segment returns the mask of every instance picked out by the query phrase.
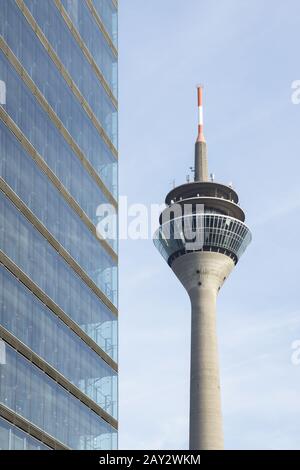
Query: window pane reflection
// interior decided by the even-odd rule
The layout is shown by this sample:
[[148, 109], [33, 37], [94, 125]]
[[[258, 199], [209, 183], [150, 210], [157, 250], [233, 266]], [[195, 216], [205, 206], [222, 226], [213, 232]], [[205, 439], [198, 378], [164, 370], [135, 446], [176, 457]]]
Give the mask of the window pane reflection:
[[[60, 132], [47, 114], [40, 106], [25, 84], [1, 52], [0, 59], [1, 79], [10, 84], [7, 90], [5, 109], [45, 160], [53, 163], [48, 166], [71, 164], [70, 156], [65, 162], [65, 154], [71, 155], [73, 159], [77, 159]], [[52, 79], [54, 65], [48, 57], [48, 65], [45, 70], [37, 62], [37, 57], [31, 57], [28, 67], [37, 73], [37, 86], [42, 86], [41, 91], [47, 94], [46, 98], [50, 99], [49, 94], [52, 94], [50, 103], [56, 112], [58, 105], [62, 112], [67, 114], [68, 124], [67, 129], [71, 126], [75, 126], [74, 131], [75, 140], [83, 151], [87, 159], [113, 194], [117, 195], [117, 161], [92, 124], [87, 115], [83, 115], [83, 108], [69, 90], [65, 80], [61, 84], [61, 91], [71, 96], [73, 105], [64, 103], [58, 96], [59, 89]], [[15, 3], [8, 0], [4, 5], [1, 11], [0, 22], [0, 33], [9, 43], [13, 51], [17, 54], [20, 43], [16, 41], [15, 30], [24, 29], [24, 37], [20, 39], [23, 46], [22, 50], [26, 59], [26, 53], [31, 51], [25, 34], [29, 27], [24, 17], [22, 23], [22, 29], [20, 24], [16, 24], [10, 19], [9, 28], [7, 15], [16, 15], [20, 19], [21, 14]], [[61, 170], [67, 179], [71, 176], [65, 167], [65, 171]], [[39, 44], [33, 36], [34, 44]], [[84, 116], [84, 124], [80, 117]], [[58, 77], [62, 80], [57, 70]]]
[[7, 344], [6, 345], [6, 363], [0, 365], [1, 380], [0, 385], [0, 398], [1, 402], [52, 436], [73, 449], [85, 450], [90, 449], [116, 449], [116, 431], [107, 423], [44, 373]]
[[52, 450], [47, 446], [43, 443], [34, 438], [11, 423], [0, 417], [0, 450]]
[[[117, 60], [96, 22], [85, 1], [77, 0], [62, 0], [63, 5], [86, 45], [90, 51], [96, 63], [106, 79], [111, 86], [115, 95], [117, 94]], [[117, 25], [115, 18], [113, 25], [115, 37]]]
[[16, 208], [0, 190], [0, 248], [60, 307], [101, 347], [112, 357], [116, 360], [117, 328], [117, 320], [115, 316], [62, 258], [58, 253], [47, 241]]
[[[103, 144], [102, 138], [85, 111], [45, 49], [40, 41], [37, 41], [35, 34], [21, 11], [13, 0], [6, 0], [1, 7], [0, 31], [5, 40], [53, 109], [79, 146], [87, 155]], [[102, 126], [112, 142], [117, 148], [117, 112], [104, 90], [98, 108], [98, 115]], [[97, 42], [94, 47], [102, 53], [103, 49]], [[90, 39], [91, 31], [87, 30]]]
[[[2, 136], [0, 146], [1, 153], [0, 158], [1, 162], [0, 174], [22, 200], [82, 268], [101, 290], [106, 290], [106, 294], [113, 301], [112, 292], [117, 288], [113, 285], [114, 279], [114, 272], [117, 268], [116, 264], [92, 233], [77, 213], [73, 210], [43, 171], [39, 169], [35, 162], [25, 151], [13, 135], [1, 121], [0, 130]], [[99, 275], [99, 265], [105, 274]]]
[[117, 37], [117, 12], [116, 8], [111, 0], [92, 0], [95, 7], [105, 26], [107, 31], [111, 38], [115, 46], [117, 47], [118, 38]]
[[[0, 298], [2, 299], [0, 311], [0, 324], [58, 371], [112, 416], [117, 418], [117, 374], [89, 347], [30, 291], [2, 265], [0, 265]], [[26, 383], [25, 379], [22, 384]]]

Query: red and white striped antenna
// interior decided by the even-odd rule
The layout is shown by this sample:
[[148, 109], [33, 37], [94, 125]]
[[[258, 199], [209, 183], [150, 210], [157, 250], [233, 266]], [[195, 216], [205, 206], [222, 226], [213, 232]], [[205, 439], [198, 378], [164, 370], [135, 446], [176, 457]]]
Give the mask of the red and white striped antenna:
[[197, 142], [205, 142], [205, 140], [203, 130], [203, 85], [197, 85], [198, 108], [198, 131]]

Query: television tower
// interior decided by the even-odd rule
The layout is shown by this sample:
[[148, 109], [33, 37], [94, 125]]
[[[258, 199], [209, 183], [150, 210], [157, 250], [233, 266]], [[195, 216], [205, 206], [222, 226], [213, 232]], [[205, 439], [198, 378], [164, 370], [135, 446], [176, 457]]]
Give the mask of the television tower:
[[217, 294], [242, 255], [251, 240], [251, 234], [245, 223], [245, 214], [238, 204], [238, 195], [231, 186], [214, 182], [214, 176], [208, 177], [207, 147], [203, 131], [203, 111], [202, 100], [203, 90], [200, 85], [197, 89], [199, 118], [198, 123], [198, 134], [195, 146], [194, 180], [173, 188], [167, 195], [165, 201], [166, 207], [160, 216], [160, 225], [154, 237], [154, 244], [165, 259], [188, 293], [191, 304], [191, 341], [189, 446], [190, 450], [223, 449], [223, 436], [216, 325], [216, 304]]

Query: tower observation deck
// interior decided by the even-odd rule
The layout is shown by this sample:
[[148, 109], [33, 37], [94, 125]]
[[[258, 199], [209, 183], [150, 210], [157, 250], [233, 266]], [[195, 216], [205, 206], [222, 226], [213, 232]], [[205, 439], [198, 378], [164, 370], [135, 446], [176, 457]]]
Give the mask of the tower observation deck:
[[203, 131], [202, 88], [198, 86], [198, 107], [199, 113], [198, 134], [195, 146], [194, 181], [173, 188], [167, 195], [165, 200], [166, 206], [159, 219], [160, 225], [154, 236], [154, 244], [180, 281], [188, 293], [191, 301], [191, 357], [190, 380], [190, 420], [189, 445], [191, 450], [223, 449], [223, 438], [216, 326], [216, 301], [218, 292], [251, 241], [251, 233], [245, 223], [245, 215], [239, 204], [238, 196], [232, 187], [215, 182], [208, 177], [207, 149]]

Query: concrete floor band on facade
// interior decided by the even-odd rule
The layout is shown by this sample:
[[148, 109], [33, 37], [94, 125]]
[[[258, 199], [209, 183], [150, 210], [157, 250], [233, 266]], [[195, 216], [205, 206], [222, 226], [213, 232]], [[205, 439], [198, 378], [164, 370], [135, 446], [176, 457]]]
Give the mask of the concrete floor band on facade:
[[189, 446], [190, 450], [223, 449], [223, 437], [219, 372], [216, 325], [216, 301], [218, 292], [224, 281], [228, 277], [234, 266], [233, 260], [224, 254], [211, 252], [195, 252], [179, 257], [172, 264], [172, 269], [188, 293], [191, 303], [191, 355], [190, 378], [190, 423]]
[[[194, 181], [173, 188], [166, 196], [166, 207], [160, 216], [160, 226], [154, 237], [154, 243], [188, 293], [191, 303], [191, 355], [190, 378], [190, 416], [189, 449], [194, 450], [214, 450], [223, 449], [224, 445], [222, 424], [221, 403], [216, 325], [216, 302], [218, 292], [252, 239], [250, 231], [244, 223], [245, 215], [238, 203], [238, 195], [231, 186], [218, 183], [208, 176], [207, 148], [203, 133], [202, 110], [202, 88], [198, 86], [198, 101], [199, 113], [198, 134], [195, 146]], [[190, 246], [190, 241], [196, 232], [201, 236], [201, 246]], [[187, 216], [185, 210], [187, 204], [192, 209]], [[178, 215], [178, 206], [181, 206], [180, 215]]]

